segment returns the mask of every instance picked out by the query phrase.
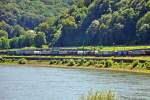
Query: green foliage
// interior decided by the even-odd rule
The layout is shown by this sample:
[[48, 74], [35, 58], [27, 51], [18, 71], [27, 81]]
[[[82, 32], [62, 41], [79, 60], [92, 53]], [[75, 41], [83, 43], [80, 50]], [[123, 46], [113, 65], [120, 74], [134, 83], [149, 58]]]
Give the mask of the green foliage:
[[5, 59], [4, 58], [0, 56], [0, 63], [4, 62], [3, 63], [5, 62]]
[[78, 67], [79, 66], [83, 66], [86, 62], [86, 60], [85, 59], [81, 59], [76, 61]]
[[9, 49], [10, 47], [8, 38], [6, 38], [4, 37], [0, 39], [0, 49]]
[[138, 60], [137, 61], [133, 61], [131, 65], [131, 69], [134, 69], [135, 68], [140, 64]]
[[4, 37], [7, 38], [8, 38], [8, 33], [6, 31], [2, 30], [0, 30], [0, 38]]
[[142, 42], [145, 43], [143, 42], [150, 43], [149, 39], [150, 37], [150, 33], [149, 35], [150, 31], [150, 11], [148, 12], [139, 20], [137, 24], [137, 28], [138, 34], [136, 35], [140, 38], [140, 42]]
[[117, 100], [120, 98], [116, 98], [116, 96], [110, 91], [106, 92], [102, 92], [99, 91], [95, 92], [89, 92], [89, 94], [88, 95], [84, 95], [79, 98], [79, 100]]
[[76, 24], [75, 20], [73, 16], [69, 16], [69, 17], [63, 20], [63, 25], [70, 26], [76, 26]]
[[145, 62], [144, 65], [144, 67], [148, 70], [150, 70], [150, 62]]
[[12, 38], [10, 41], [10, 43], [9, 43], [11, 48], [18, 48], [19, 47], [18, 44], [19, 46], [18, 40], [20, 39], [16, 38]]
[[38, 32], [34, 39], [35, 46], [39, 48], [42, 48], [42, 45], [46, 44], [45, 33], [41, 32]]
[[[150, 0], [14, 0], [8, 1], [0, 0], [0, 13], [1, 11], [0, 20], [0, 38], [6, 38], [10, 39], [11, 48], [18, 48], [29, 47], [34, 45], [41, 48], [43, 44], [47, 43], [50, 46], [71, 46], [92, 45], [125, 45], [150, 44], [150, 34], [149, 36], [150, 30]], [[9, 46], [1, 46], [1, 49], [9, 48]], [[39, 35], [39, 32], [44, 32], [44, 35]], [[30, 37], [29, 38], [28, 32], [34, 37]], [[36, 33], [29, 32], [31, 30]], [[35, 37], [34, 33], [38, 34]], [[34, 38], [35, 42], [33, 42], [33, 38]]]
[[50, 60], [49, 64], [51, 65], [58, 64], [59, 61], [55, 60]]
[[91, 66], [94, 65], [94, 61], [90, 60], [91, 61], [86, 61], [85, 65], [87, 66]]
[[71, 60], [68, 61], [67, 66], [74, 66], [75, 65], [75, 61], [71, 59]]
[[105, 63], [105, 67], [107, 68], [112, 67], [114, 62], [112, 61], [114, 60], [106, 60]]
[[27, 64], [27, 60], [23, 58], [19, 60], [18, 59], [18, 64]]

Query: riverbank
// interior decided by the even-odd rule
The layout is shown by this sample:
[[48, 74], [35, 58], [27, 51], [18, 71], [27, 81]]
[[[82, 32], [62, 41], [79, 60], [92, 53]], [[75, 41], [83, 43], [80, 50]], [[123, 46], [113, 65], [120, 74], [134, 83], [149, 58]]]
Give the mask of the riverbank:
[[[59, 62], [54, 61], [50, 61], [46, 60], [48, 61], [36, 60], [29, 60], [26, 62], [25, 60], [25, 62], [21, 64], [21, 63], [18, 62], [20, 61], [7, 61], [2, 63], [2, 61], [0, 64], [9, 65], [13, 65], [20, 66], [27, 65], [33, 67], [43, 67], [56, 68], [60, 68], [75, 69], [80, 69], [95, 70], [111, 71], [116, 72], [122, 72], [137, 73], [150, 74], [150, 70], [149, 70], [142, 68], [131, 68], [132, 65], [130, 66], [125, 63], [124, 63], [121, 65], [120, 66], [116, 64], [115, 65], [111, 65], [107, 67], [102, 66], [101, 63], [98, 67], [98, 64], [96, 65], [93, 64], [91, 65], [84, 64], [82, 65], [73, 64], [71, 65], [72, 62], [67, 62], [63, 64], [61, 63], [63, 62], [57, 61]], [[55, 62], [56, 63], [51, 63], [51, 62]], [[91, 62], [90, 60], [89, 62]]]

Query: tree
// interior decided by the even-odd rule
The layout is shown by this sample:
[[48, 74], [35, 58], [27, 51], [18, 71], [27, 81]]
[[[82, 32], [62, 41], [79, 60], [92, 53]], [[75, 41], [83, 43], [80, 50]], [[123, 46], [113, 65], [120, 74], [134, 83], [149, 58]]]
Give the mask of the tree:
[[73, 16], [71, 16], [67, 17], [67, 18], [63, 20], [63, 24], [64, 26], [68, 26], [75, 27], [76, 26], [76, 22]]
[[2, 30], [0, 30], [0, 38], [4, 37], [7, 38], [8, 38], [8, 33], [6, 31]]
[[13, 28], [13, 30], [14, 28], [13, 33], [11, 37], [19, 37], [19, 36], [24, 34], [25, 31], [24, 28], [19, 25], [15, 25]]
[[9, 49], [10, 48], [9, 41], [7, 38], [3, 37], [2, 39], [1, 37], [1, 49]]
[[139, 39], [142, 43], [150, 43], [150, 39], [149, 41], [150, 35], [150, 11], [148, 12], [138, 21], [137, 26], [137, 35]]
[[46, 38], [45, 33], [41, 32], [38, 32], [34, 39], [35, 46], [39, 48], [43, 47], [41, 46], [45, 44], [46, 44]]
[[21, 48], [25, 47], [26, 46], [25, 41], [25, 35], [21, 35], [18, 39], [18, 47]]
[[18, 42], [19, 38], [17, 37], [10, 39], [10, 43], [8, 44], [10, 44], [10, 48], [15, 49], [13, 48], [18, 48], [19, 47], [19, 43]]

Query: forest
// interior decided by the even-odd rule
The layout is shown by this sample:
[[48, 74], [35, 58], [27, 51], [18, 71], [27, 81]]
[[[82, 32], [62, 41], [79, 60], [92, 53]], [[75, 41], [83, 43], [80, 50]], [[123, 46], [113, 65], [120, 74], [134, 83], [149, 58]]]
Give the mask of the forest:
[[0, 49], [8, 49], [29, 47], [33, 47], [42, 48], [42, 45], [48, 45], [49, 47], [54, 46], [64, 47], [69, 46], [80, 46], [84, 45], [93, 46], [101, 46], [124, 45], [146, 45], [150, 44], [150, 0], [0, 0]]

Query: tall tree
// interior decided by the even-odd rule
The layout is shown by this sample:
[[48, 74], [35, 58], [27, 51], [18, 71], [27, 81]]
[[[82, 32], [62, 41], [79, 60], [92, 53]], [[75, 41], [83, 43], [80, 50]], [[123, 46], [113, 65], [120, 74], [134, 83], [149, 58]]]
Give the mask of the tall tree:
[[35, 45], [36, 47], [41, 48], [42, 48], [42, 45], [46, 44], [46, 38], [45, 33], [41, 32], [38, 32], [34, 39]]

